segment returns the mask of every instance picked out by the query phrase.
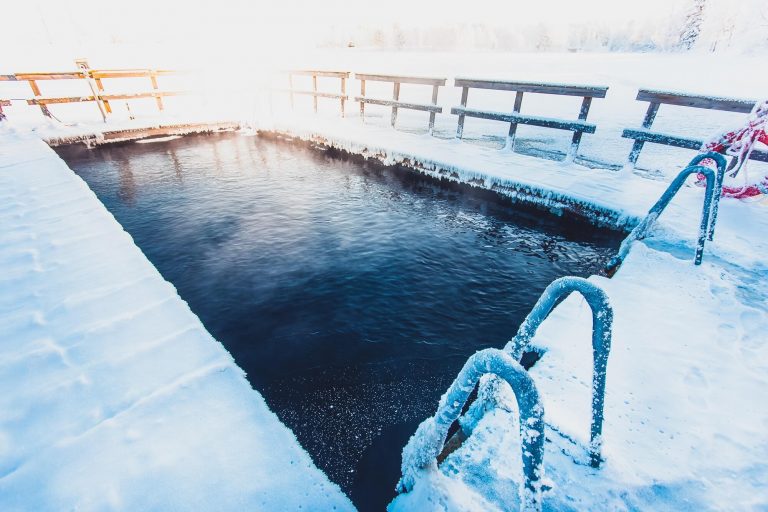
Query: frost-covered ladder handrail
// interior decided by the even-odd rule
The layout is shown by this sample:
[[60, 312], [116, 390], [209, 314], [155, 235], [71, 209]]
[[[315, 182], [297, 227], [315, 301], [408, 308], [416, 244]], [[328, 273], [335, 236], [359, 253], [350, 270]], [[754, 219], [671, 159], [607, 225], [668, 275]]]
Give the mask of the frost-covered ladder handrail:
[[424, 421], [410, 439], [403, 451], [402, 477], [397, 487], [399, 491], [410, 491], [414, 486], [418, 471], [436, 463], [436, 458], [443, 448], [450, 427], [459, 416], [464, 405], [482, 376], [491, 374], [506, 381], [514, 392], [518, 407], [523, 471], [523, 481], [520, 486], [521, 510], [532, 511], [541, 511], [541, 482], [543, 475], [544, 429], [544, 412], [535, 383], [525, 369], [506, 352], [496, 349], [486, 349], [476, 353], [470, 357], [446, 393], [441, 399], [435, 416]]
[[[713, 240], [715, 226], [718, 212], [724, 174], [727, 164], [724, 156], [715, 152], [709, 152], [704, 154], [697, 155], [688, 165], [671, 183], [643, 220], [634, 228], [621, 244], [618, 253], [610, 260], [605, 269], [607, 275], [612, 276], [619, 268], [628, 254], [632, 244], [636, 240], [644, 239], [648, 231], [681, 188], [687, 178], [692, 174], [702, 174], [706, 180], [705, 194], [694, 261], [695, 265], [700, 265], [706, 239]], [[717, 172], [699, 164], [706, 159], [713, 159], [717, 165]]]
[[601, 442], [604, 413], [604, 400], [607, 363], [611, 348], [612, 334], [613, 310], [606, 293], [598, 286], [584, 278], [569, 276], [554, 280], [544, 291], [518, 330], [517, 334], [504, 348], [515, 360], [519, 360], [540, 326], [553, 310], [558, 301], [573, 292], [578, 292], [584, 297], [591, 309], [593, 319], [592, 334], [593, 368], [592, 393], [592, 414], [590, 430], [590, 464], [594, 467], [599, 467], [601, 460]]

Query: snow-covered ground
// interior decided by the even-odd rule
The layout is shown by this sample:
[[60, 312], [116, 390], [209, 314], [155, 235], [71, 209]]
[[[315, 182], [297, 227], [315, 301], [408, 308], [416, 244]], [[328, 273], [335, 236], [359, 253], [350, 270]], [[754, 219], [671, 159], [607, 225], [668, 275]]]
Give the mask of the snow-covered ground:
[[90, 190], [39, 137], [20, 136], [0, 128], [0, 388], [4, 391], [0, 400], [0, 508], [5, 511], [80, 510], [353, 510], [350, 501], [313, 463], [292, 434], [268, 408], [259, 393], [253, 390], [226, 350], [209, 333]]
[[[543, 497], [544, 510], [764, 510], [768, 505], [766, 482], [768, 447], [764, 433], [768, 422], [768, 407], [762, 397], [768, 384], [768, 364], [765, 265], [740, 267], [709, 256], [700, 267], [693, 266], [688, 251], [676, 254], [679, 243], [661, 248], [638, 243], [615, 278], [591, 277], [608, 293], [615, 313], [613, 344], [607, 374], [603, 454], [606, 460], [600, 469], [590, 468], [586, 447], [589, 440], [591, 378], [590, 309], [581, 298], [573, 294], [554, 311], [533, 341], [547, 351], [530, 372], [542, 395], [547, 425], [544, 460], [545, 480], [553, 487]], [[413, 491], [397, 498], [390, 510], [468, 510], [461, 504], [471, 502], [475, 510], [516, 510], [520, 477], [520, 447], [516, 412], [497, 410], [485, 416], [468, 441], [439, 467], [423, 471]]]
[[[81, 182], [35, 138], [102, 130], [91, 121], [75, 126], [13, 124], [13, 106], [1, 149], [3, 263], [0, 285], [0, 321], [11, 328], [2, 380], [6, 389], [20, 390], [3, 401], [3, 461], [9, 461], [0, 484], [3, 500], [21, 509], [21, 495], [38, 483], [34, 496], [94, 508], [113, 500], [127, 508], [152, 507], [149, 481], [160, 482], [184, 503], [211, 498], [210, 488], [237, 503], [259, 503], [255, 496], [302, 500], [302, 494], [285, 490], [301, 482], [311, 509], [325, 509], [319, 499], [350, 507], [334, 486], [326, 481], [245, 381], [224, 350], [214, 342]], [[590, 316], [586, 303], [572, 296], [558, 307], [533, 341], [548, 351], [531, 371], [543, 397], [548, 426], [544, 468], [553, 488], [545, 495], [544, 508], [554, 510], [738, 510], [767, 508], [768, 407], [762, 399], [768, 379], [768, 259], [768, 205], [723, 199], [714, 242], [707, 243], [702, 266], [693, 266], [693, 244], [701, 210], [702, 188], [684, 187], [647, 241], [636, 244], [615, 278], [591, 277], [608, 292], [615, 311], [613, 350], [609, 361], [604, 430], [604, 466], [596, 471], [583, 463], [589, 422]], [[388, 127], [389, 109], [366, 107], [366, 124], [355, 117], [357, 104], [348, 103], [349, 119], [338, 119], [336, 102], [322, 99], [320, 115], [289, 114], [277, 100], [250, 102], [246, 115], [259, 129], [276, 131], [510, 194], [531, 194], [552, 211], [573, 210], [614, 225], [633, 225], [661, 194], [669, 180], [693, 156], [693, 152], [646, 145], [639, 165], [653, 172], [620, 172], [603, 168], [623, 164], [632, 142], [619, 136], [622, 128], [639, 126], [647, 104], [633, 101], [638, 86], [756, 99], [768, 92], [768, 74], [758, 57], [735, 58], [739, 81], [711, 56], [650, 55], [470, 55], [333, 53], [296, 66], [371, 72], [584, 83], [611, 86], [606, 100], [595, 100], [589, 120], [598, 124], [598, 133], [584, 136], [581, 153], [594, 169], [499, 150], [508, 125], [468, 119], [464, 141], [453, 140], [457, 118], [446, 113], [458, 102], [458, 89], [442, 88], [436, 138], [426, 135], [427, 114], [400, 111], [397, 131]], [[496, 410], [482, 421], [470, 439], [437, 470], [423, 472], [412, 492], [397, 498], [392, 510], [514, 510], [519, 478], [519, 444], [514, 414]], [[654, 128], [701, 138], [745, 116], [663, 106]], [[567, 146], [568, 134], [519, 127], [519, 148], [527, 153]], [[579, 106], [525, 95], [524, 114], [575, 116]], [[510, 110], [512, 94], [469, 94], [471, 107]], [[191, 324], [197, 341], [183, 352], [189, 361], [162, 355]], [[126, 308], [155, 317], [151, 323], [122, 319], [131, 329], [107, 321]], [[402, 86], [402, 101], [428, 101], [429, 88]], [[96, 390], [100, 375], [120, 376], [119, 384]], [[88, 404], [88, 416], [72, 414], [72, 400]], [[306, 470], [277, 471], [289, 458]], [[137, 369], [144, 357], [154, 362], [147, 377]], [[387, 98], [392, 88], [368, 89], [370, 95]], [[259, 456], [275, 462], [267, 477]], [[99, 316], [97, 323], [74, 324], [74, 319]], [[765, 173], [766, 167], [750, 163], [751, 173]], [[141, 123], [122, 120], [106, 128]], [[333, 90], [333, 82], [322, 81], [321, 88]], [[163, 301], [146, 311], [138, 306]], [[40, 492], [39, 481], [52, 483]]]
[[[768, 406], [760, 399], [768, 384], [768, 264], [764, 234], [768, 229], [768, 206], [764, 200], [748, 202], [723, 199], [714, 243], [708, 243], [702, 266], [693, 266], [694, 241], [701, 212], [703, 189], [687, 185], [666, 210], [649, 240], [635, 245], [628, 260], [613, 279], [596, 276], [589, 278], [608, 292], [615, 314], [613, 350], [609, 361], [603, 437], [605, 464], [597, 471], [588, 465], [591, 374], [591, 310], [581, 298], [573, 295], [555, 310], [533, 341], [547, 352], [531, 371], [543, 397], [548, 427], [544, 471], [552, 489], [544, 495], [545, 510], [761, 510], [768, 507], [768, 486], [766, 482], [768, 443], [763, 433], [768, 423]], [[414, 133], [426, 130], [426, 115], [403, 116], [399, 132], [388, 127], [387, 110], [363, 124], [357, 119], [337, 120], [307, 116], [277, 116], [269, 129], [374, 158], [389, 164], [404, 164], [431, 175], [450, 178], [510, 194], [534, 194], [535, 201], [556, 211], [574, 210], [617, 225], [634, 224], [659, 197], [674, 174], [695, 154], [689, 151], [657, 151], [657, 173], [617, 171], [556, 162], [513, 153], [471, 140], [464, 142]], [[516, 413], [499, 410], [487, 415], [467, 442], [442, 464], [422, 472], [413, 491], [394, 500], [390, 510], [516, 510], [520, 477], [520, 447]], [[609, 160], [620, 139], [594, 149], [597, 160]], [[677, 131], [686, 123], [701, 124], [678, 109]], [[762, 173], [766, 167], [750, 164], [750, 172]], [[628, 109], [613, 112], [616, 120]]]

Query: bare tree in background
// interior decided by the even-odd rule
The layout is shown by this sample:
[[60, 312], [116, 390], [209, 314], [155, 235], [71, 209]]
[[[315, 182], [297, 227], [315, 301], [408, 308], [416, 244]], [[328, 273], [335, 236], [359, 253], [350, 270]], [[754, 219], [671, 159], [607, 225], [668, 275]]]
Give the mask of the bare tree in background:
[[684, 23], [680, 33], [678, 46], [680, 49], [689, 50], [693, 48], [700, 34], [704, 18], [706, 5], [706, 0], [693, 0], [693, 1], [686, 15]]

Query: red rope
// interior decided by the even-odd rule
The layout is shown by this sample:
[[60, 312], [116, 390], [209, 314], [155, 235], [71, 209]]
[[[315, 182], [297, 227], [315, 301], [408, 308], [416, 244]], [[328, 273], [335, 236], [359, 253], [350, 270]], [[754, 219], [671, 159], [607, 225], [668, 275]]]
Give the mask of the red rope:
[[[701, 148], [701, 152], [714, 151], [735, 157], [736, 161], [729, 174], [733, 178], [741, 172], [745, 175], [744, 185], [738, 186], [724, 185], [722, 195], [726, 197], [732, 197], [740, 199], [753, 197], [762, 194], [768, 194], [768, 176], [763, 177], [756, 181], [749, 182], [746, 172], [747, 163], [755, 143], [759, 142], [768, 145], [768, 100], [764, 100], [754, 107], [745, 125], [738, 129], [727, 132], [705, 143]], [[698, 174], [698, 183], [703, 185], [704, 175]], [[715, 163], [708, 159], [703, 164], [715, 167]]]

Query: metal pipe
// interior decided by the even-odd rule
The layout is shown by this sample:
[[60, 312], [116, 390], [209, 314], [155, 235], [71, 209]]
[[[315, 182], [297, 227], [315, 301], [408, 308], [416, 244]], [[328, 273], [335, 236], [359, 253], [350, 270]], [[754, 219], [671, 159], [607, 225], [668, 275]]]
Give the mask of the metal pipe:
[[[618, 269], [628, 254], [633, 242], [644, 238], [651, 227], [683, 185], [688, 176], [695, 173], [703, 175], [706, 180], [705, 194], [694, 262], [698, 266], [702, 260], [704, 246], [706, 239], [712, 240], [718, 211], [726, 162], [724, 157], [718, 153], [710, 152], [696, 156], [691, 162], [671, 183], [643, 220], [632, 230], [622, 243], [616, 256], [610, 260], [605, 269], [607, 275], [612, 276]], [[714, 159], [717, 164], [717, 172], [707, 167], [698, 164], [705, 159]]]
[[593, 320], [592, 335], [593, 368], [592, 391], [592, 414], [590, 432], [590, 462], [593, 467], [599, 467], [602, 460], [601, 453], [601, 442], [604, 417], [604, 400], [607, 365], [612, 339], [613, 310], [606, 293], [598, 286], [584, 278], [570, 276], [557, 279], [547, 287], [522, 324], [514, 338], [508, 342], [504, 349], [514, 360], [519, 360], [535, 335], [539, 327], [549, 315], [560, 300], [573, 292], [579, 292], [590, 306]]
[[437, 455], [442, 451], [449, 428], [458, 417], [469, 396], [483, 375], [494, 375], [508, 383], [514, 392], [518, 407], [523, 471], [523, 481], [519, 487], [521, 510], [538, 511], [542, 510], [541, 493], [541, 482], [543, 475], [544, 429], [544, 409], [534, 382], [525, 369], [506, 352], [496, 349], [486, 349], [476, 353], [469, 358], [445, 395], [441, 398], [436, 414], [422, 423], [403, 450], [402, 477], [397, 487], [401, 492], [413, 489], [418, 471], [436, 463]]

